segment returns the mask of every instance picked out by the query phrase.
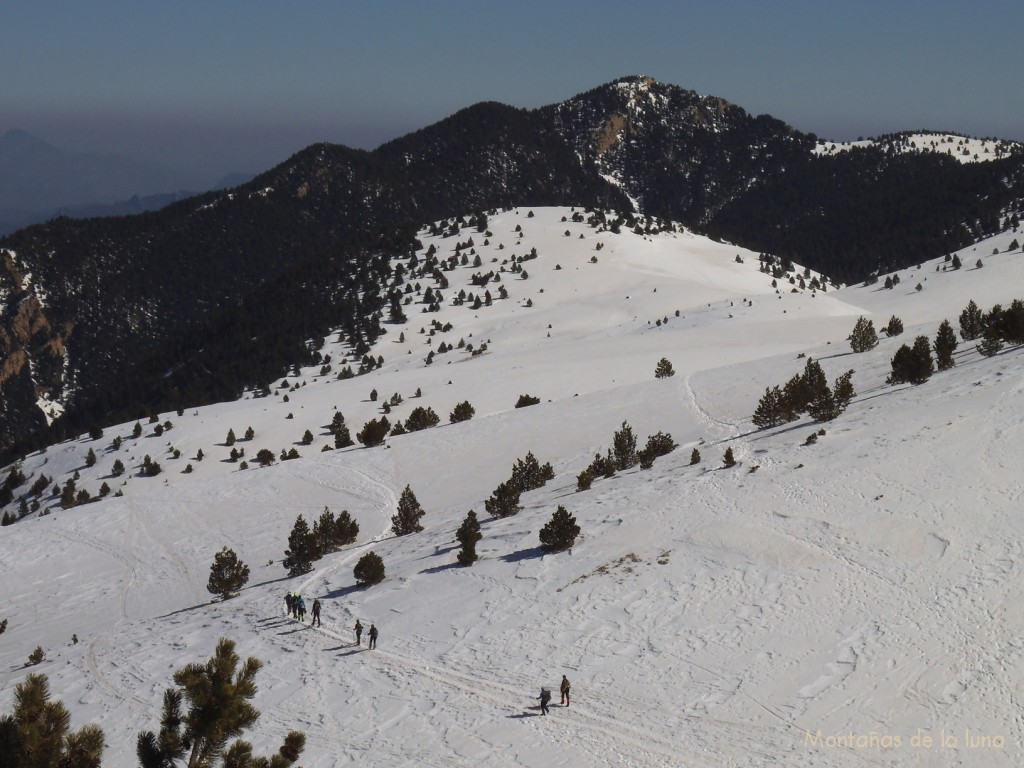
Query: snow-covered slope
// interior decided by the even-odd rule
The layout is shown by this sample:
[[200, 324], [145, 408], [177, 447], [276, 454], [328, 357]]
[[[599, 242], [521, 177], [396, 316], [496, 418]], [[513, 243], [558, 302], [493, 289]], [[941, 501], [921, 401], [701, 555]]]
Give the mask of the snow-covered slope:
[[1014, 152], [1021, 152], [1021, 146], [1018, 142], [989, 138], [979, 138], [950, 133], [936, 132], [903, 132], [876, 138], [842, 142], [819, 140], [814, 150], [815, 155], [830, 155], [857, 147], [876, 146], [898, 154], [909, 153], [915, 154], [931, 153], [948, 155], [962, 163], [983, 162], [1003, 158]]
[[[1015, 576], [1023, 563], [1019, 415], [1024, 384], [1024, 360], [1016, 347], [987, 359], [963, 342], [953, 368], [916, 387], [885, 384], [897, 346], [956, 318], [971, 298], [984, 309], [1020, 297], [1024, 264], [1008, 232], [959, 255], [969, 269], [941, 271], [941, 261], [905, 271], [892, 291], [877, 285], [804, 292], [759, 271], [757, 255], [681, 231], [650, 234], [598, 232], [563, 209], [518, 209], [489, 217], [490, 236], [465, 228], [456, 238], [422, 236], [444, 259], [472, 235], [468, 264], [450, 271], [439, 313], [414, 302], [370, 353], [384, 363], [370, 374], [338, 381], [344, 347], [330, 339], [331, 372], [305, 368], [272, 395], [161, 416], [136, 439], [127, 423], [25, 458], [23, 492], [44, 472], [52, 488], [72, 478], [94, 496], [104, 481], [124, 495], [62, 511], [50, 495], [42, 501], [54, 511], [0, 529], [6, 631], [0, 638], [1, 711], [10, 711], [11, 692], [37, 644], [47, 652], [39, 670], [71, 711], [73, 727], [95, 720], [108, 735], [104, 766], [133, 766], [135, 735], [158, 726], [161, 695], [176, 667], [207, 658], [223, 635], [265, 662], [256, 703], [263, 713], [252, 742], [266, 753], [292, 728], [308, 734], [302, 765], [688, 766], [1009, 765], [1020, 763], [1024, 730], [1018, 709], [1024, 606]], [[750, 419], [762, 391], [803, 370], [802, 353], [819, 360], [830, 380], [852, 367], [857, 395], [841, 418], [823, 425], [802, 421], [758, 432]], [[362, 530], [356, 545], [323, 559], [305, 577], [287, 578], [280, 560], [297, 514], [314, 520], [325, 507], [349, 511]], [[639, 437], [668, 431], [680, 447], [645, 472], [635, 467], [576, 492], [577, 476], [625, 420]], [[321, 451], [336, 407], [354, 435], [395, 392], [404, 399], [387, 414], [392, 424], [420, 406], [433, 408], [443, 425], [389, 439], [387, 447]], [[483, 502], [528, 451], [554, 466], [555, 480], [523, 496], [523, 511], [508, 519], [489, 519]], [[253, 571], [247, 588], [230, 602], [212, 602], [205, 588], [213, 553], [231, 546]], [[536, 535], [559, 504], [574, 514], [583, 532], [570, 552], [545, 555]], [[856, 356], [845, 339], [861, 314], [883, 327], [894, 313], [905, 321], [906, 332]], [[426, 511], [423, 532], [396, 539], [389, 531], [397, 497], [408, 484]], [[468, 569], [456, 566], [454, 532], [471, 508], [482, 520], [481, 560]], [[556, 687], [563, 673], [573, 681], [574, 704], [540, 719], [535, 698], [541, 684]], [[449, 306], [474, 273], [493, 270], [492, 306]], [[322, 629], [285, 618], [286, 590], [323, 601]], [[384, 558], [388, 578], [368, 590], [355, 587], [352, 567], [370, 549]], [[351, 628], [357, 618], [382, 630], [378, 651], [354, 648]], [[252, 426], [255, 439], [242, 442], [250, 468], [229, 461], [225, 435]], [[255, 452], [294, 448], [302, 457], [257, 469]], [[477, 411], [471, 422], [447, 424], [450, 409], [467, 399]], [[501, 262], [537, 249], [524, 279]], [[146, 454], [164, 467], [157, 477], [137, 476]], [[655, 380], [655, 364], [669, 358], [677, 375]], [[522, 393], [542, 399], [535, 407], [513, 408]], [[488, 350], [475, 356], [457, 347], [459, 340]], [[109, 475], [117, 458], [129, 469], [123, 478]], [[739, 465], [722, 467], [729, 446]], [[452, 330], [428, 334], [434, 320]]]

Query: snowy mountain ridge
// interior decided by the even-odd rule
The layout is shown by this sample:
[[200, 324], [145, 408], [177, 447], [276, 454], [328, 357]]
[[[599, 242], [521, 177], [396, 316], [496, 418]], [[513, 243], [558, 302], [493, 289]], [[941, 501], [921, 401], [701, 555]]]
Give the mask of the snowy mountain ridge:
[[902, 132], [874, 138], [843, 142], [819, 140], [814, 149], [815, 155], [830, 155], [857, 147], [878, 147], [894, 154], [907, 154], [935, 153], [948, 155], [962, 163], [984, 162], [1003, 158], [1010, 154], [1024, 150], [1024, 146], [1017, 142], [997, 139], [972, 137], [960, 134], [934, 131], [918, 131], [914, 132]]
[[[759, 255], [673, 227], [599, 232], [579, 209], [537, 207], [490, 214], [484, 227], [420, 233], [423, 249], [456, 266], [440, 270], [448, 285], [416, 275], [399, 284], [406, 318], [358, 356], [331, 335], [319, 363], [272, 384], [272, 394], [157, 416], [157, 421], [116, 425], [25, 457], [19, 497], [45, 473], [47, 489], [71, 481], [94, 497], [104, 481], [113, 492], [102, 500], [63, 510], [50, 490], [41, 494], [42, 510], [0, 530], [0, 560], [8, 589], [0, 646], [7, 713], [14, 684], [29, 671], [43, 672], [71, 712], [73, 728], [93, 720], [106, 730], [105, 766], [135, 766], [134, 737], [158, 726], [160, 699], [174, 669], [207, 658], [222, 635], [265, 662], [255, 703], [263, 714], [251, 740], [265, 754], [292, 728], [309, 737], [301, 764], [580, 766], [941, 764], [988, 765], [1018, 762], [1024, 733], [1014, 705], [1024, 658], [1022, 603], [1013, 574], [1022, 565], [1017, 417], [1024, 385], [1019, 347], [986, 359], [962, 341], [953, 368], [916, 387], [885, 384], [895, 349], [955, 318], [972, 298], [982, 309], [1017, 298], [1024, 265], [1008, 231], [957, 254], [967, 268], [947, 271], [942, 260], [904, 271], [891, 291], [876, 284], [814, 290], [799, 266], [790, 282], [759, 270]], [[750, 419], [762, 391], [803, 370], [805, 355], [819, 361], [830, 381], [852, 367], [857, 396], [838, 420], [756, 430]], [[307, 576], [287, 578], [280, 561], [297, 514], [314, 520], [325, 507], [348, 510], [361, 527], [356, 544], [318, 562]], [[577, 492], [577, 477], [625, 421], [640, 438], [664, 430], [680, 447], [647, 470], [632, 468]], [[338, 408], [354, 436], [370, 418], [404, 420], [416, 406], [433, 408], [441, 425], [388, 439], [387, 447], [334, 449], [327, 427]], [[489, 518], [483, 502], [528, 451], [555, 468], [555, 480], [522, 496], [524, 510], [509, 519]], [[213, 603], [205, 587], [214, 552], [231, 546], [253, 571], [249, 585], [233, 600]], [[570, 552], [545, 554], [536, 534], [559, 504], [575, 516], [583, 532]], [[456, 566], [454, 532], [471, 508], [482, 520], [481, 560], [468, 569]], [[881, 328], [895, 314], [907, 330], [855, 355], [846, 339], [860, 315]], [[391, 536], [395, 503], [409, 485], [426, 511], [421, 534]], [[284, 617], [285, 590], [322, 600], [324, 626], [317, 630]], [[574, 704], [537, 718], [537, 688], [556, 685], [563, 673], [573, 681]], [[356, 588], [351, 568], [370, 549], [384, 558], [388, 577], [373, 588]], [[381, 628], [380, 648], [372, 653], [352, 646], [355, 618]], [[463, 400], [476, 408], [472, 420], [448, 425], [448, 413]], [[229, 458], [228, 429], [237, 434], [249, 470]], [[384, 360], [363, 376], [337, 378], [367, 358]], [[162, 465], [160, 475], [139, 477], [144, 455]], [[676, 375], [656, 380], [653, 369], [664, 356]], [[47, 658], [32, 669], [24, 661], [38, 644]], [[273, 466], [255, 467], [261, 447], [275, 455]], [[513, 407], [523, 393], [540, 398], [537, 406]], [[957, 737], [957, 746], [935, 747], [941, 733]], [[738, 466], [723, 468], [724, 449], [732, 448]], [[426, 290], [444, 294], [431, 312]], [[275, 458], [294, 447], [299, 459]]]

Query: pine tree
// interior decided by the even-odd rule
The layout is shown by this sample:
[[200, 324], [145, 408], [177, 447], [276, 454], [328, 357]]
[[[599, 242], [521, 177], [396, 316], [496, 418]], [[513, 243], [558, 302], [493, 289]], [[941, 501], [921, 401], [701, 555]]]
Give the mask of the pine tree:
[[1001, 350], [1003, 346], [998, 327], [994, 324], [990, 324], [984, 330], [982, 339], [977, 346], [979, 353], [986, 357], [991, 357], [997, 354]]
[[663, 378], [675, 376], [675, 372], [670, 361], [666, 358], [661, 358], [656, 366], [655, 373], [655, 378]]
[[833, 388], [833, 395], [837, 416], [844, 412], [852, 400], [856, 393], [852, 384], [852, 376], [854, 372], [852, 369], [839, 376], [835, 382]]
[[466, 566], [472, 565], [478, 558], [476, 552], [476, 544], [482, 537], [478, 520], [474, 511], [470, 510], [456, 533], [456, 539], [460, 542], [461, 546], [457, 559], [460, 564]]
[[358, 536], [359, 528], [358, 523], [352, 520], [348, 512], [343, 510], [337, 517], [326, 506], [318, 519], [314, 524], [311, 534], [315, 545], [316, 559], [320, 559], [325, 555], [336, 551], [354, 542]]
[[415, 407], [406, 420], [404, 425], [407, 432], [415, 432], [435, 426], [440, 423], [440, 419], [431, 407]]
[[[148, 731], [138, 734], [136, 753], [142, 768], [211, 768], [218, 763], [226, 768], [286, 768], [298, 759], [305, 747], [305, 736], [301, 732], [291, 731], [276, 754], [267, 759], [252, 755], [252, 745], [237, 738], [257, 722], [260, 712], [249, 703], [256, 693], [255, 677], [263, 663], [254, 657], [248, 658], [242, 666], [233, 641], [223, 637], [219, 642], [213, 657], [204, 664], [194, 663], [176, 671], [172, 677], [176, 686], [164, 692], [160, 734]], [[182, 712], [182, 702], [187, 703], [188, 711]]]
[[878, 338], [872, 321], [862, 316], [859, 317], [851, 334], [848, 338], [850, 342], [852, 351], [856, 353], [861, 353], [869, 350], [878, 345]]
[[359, 560], [353, 570], [353, 575], [359, 585], [368, 586], [379, 583], [385, 579], [385, 568], [384, 563], [381, 557], [372, 551], [363, 555]]
[[970, 300], [968, 304], [959, 317], [959, 326], [961, 338], [968, 341], [978, 339], [983, 335], [985, 327], [984, 319], [984, 315], [980, 309], [974, 301]]
[[690, 461], [690, 466], [694, 465], [699, 464], [701, 460], [701, 456], [699, 451], [696, 447], [692, 449]]
[[288, 539], [288, 548], [285, 552], [285, 558], [283, 564], [288, 570], [289, 576], [301, 575], [312, 570], [312, 563], [317, 559], [316, 552], [316, 546], [308, 526], [301, 513], [297, 518]]
[[629, 424], [623, 420], [621, 427], [613, 436], [613, 452], [617, 469], [621, 471], [635, 466], [638, 460], [636, 454], [637, 440]]
[[759, 428], [767, 428], [776, 426], [797, 419], [796, 414], [790, 406], [779, 386], [767, 388], [753, 415], [753, 424]]
[[1003, 315], [1002, 330], [1003, 338], [1007, 341], [1013, 344], [1024, 344], [1024, 302], [1020, 299], [1014, 299], [1011, 303], [1009, 309], [1005, 311]]
[[517, 461], [513, 468], [509, 483], [521, 493], [543, 487], [549, 479], [553, 479], [554, 473], [549, 462], [542, 466], [532, 452], [528, 452], [527, 456]]
[[736, 465], [736, 461], [733, 454], [732, 448], [728, 447], [725, 452], [723, 458], [723, 463], [724, 467], [728, 468], [732, 467]]
[[475, 415], [475, 410], [471, 404], [467, 401], [463, 401], [456, 405], [450, 414], [449, 419], [450, 423], [457, 423], [469, 420]]
[[229, 447], [234, 446], [236, 441], [236, 437], [233, 429], [229, 428], [225, 441], [225, 445]]
[[795, 409], [799, 412], [806, 411], [810, 405], [816, 398], [820, 397], [827, 388], [827, 380], [819, 363], [811, 358], [807, 358], [804, 372], [801, 377], [801, 394], [803, 401], [800, 407]]
[[367, 448], [382, 445], [387, 435], [390, 428], [390, 424], [385, 416], [378, 420], [372, 419], [365, 424], [362, 430], [356, 436], [358, 441]]
[[210, 593], [221, 596], [221, 600], [226, 600], [233, 596], [249, 581], [249, 567], [239, 560], [235, 552], [228, 547], [224, 547], [220, 552], [215, 554], [213, 563], [211, 567], [207, 588]]
[[933, 371], [933, 365], [930, 342], [926, 336], [918, 336], [912, 348], [904, 344], [897, 351], [891, 361], [892, 372], [886, 381], [891, 384], [895, 384], [907, 382], [915, 385], [923, 383], [929, 379]]
[[502, 518], [513, 516], [521, 510], [520, 501], [521, 491], [517, 484], [510, 480], [500, 484], [493, 492], [490, 498], [485, 501], [485, 510], [493, 516]]
[[516, 408], [528, 407], [540, 403], [540, 398], [527, 394], [521, 394], [518, 398], [514, 406]]
[[392, 518], [392, 530], [396, 536], [402, 536], [422, 531], [424, 527], [419, 523], [425, 513], [408, 484], [403, 491], [399, 500], [396, 513]]
[[934, 346], [936, 357], [936, 366], [939, 371], [947, 370], [955, 365], [953, 358], [953, 353], [956, 349], [958, 345], [957, 337], [948, 320], [943, 320], [939, 327], [937, 335], [935, 339]]
[[674, 451], [678, 446], [674, 441], [670, 434], [660, 431], [649, 436], [645, 447], [643, 450], [655, 458], [667, 455]]
[[70, 715], [60, 700], [51, 701], [48, 680], [44, 674], [30, 674], [14, 688], [14, 711], [0, 718], [0, 763], [7, 768], [100, 768], [105, 736], [97, 725], [88, 725], [75, 732], [69, 732]]
[[85, 461], [87, 467], [92, 467], [96, 464], [97, 460], [96, 454], [92, 448], [90, 448], [87, 453]]
[[569, 514], [565, 507], [559, 505], [553, 514], [549, 522], [543, 527], [539, 533], [541, 545], [545, 550], [556, 552], [572, 547], [581, 530], [579, 525], [577, 525], [575, 517]]
[[832, 390], [826, 386], [816, 394], [815, 399], [808, 405], [808, 412], [811, 417], [817, 421], [829, 421], [834, 419], [838, 414], [834, 396]]
[[588, 490], [591, 488], [594, 477], [593, 472], [588, 468], [577, 475], [577, 492]]
[[901, 319], [894, 315], [893, 315], [884, 329], [888, 337], [893, 337], [902, 334], [904, 330], [904, 327]]

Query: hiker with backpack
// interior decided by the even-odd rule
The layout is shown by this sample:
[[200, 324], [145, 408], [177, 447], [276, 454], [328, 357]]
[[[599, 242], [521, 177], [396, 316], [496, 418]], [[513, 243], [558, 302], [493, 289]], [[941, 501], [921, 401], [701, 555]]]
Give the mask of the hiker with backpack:
[[560, 687], [561, 697], [561, 703], [566, 706], [569, 706], [570, 700], [570, 683], [565, 675], [563, 675]]
[[315, 598], [312, 607], [312, 612], [311, 625], [321, 626], [320, 615], [321, 605], [318, 599], [319, 598]]
[[363, 629], [358, 617], [354, 627], [356, 638], [356, 644], [361, 646], [361, 636]]
[[378, 630], [372, 622], [369, 632], [369, 649], [376, 649], [376, 643], [378, 635]]
[[551, 699], [551, 691], [543, 687], [542, 686], [539, 698], [540, 704], [541, 714], [546, 716], [548, 713], [548, 704]]

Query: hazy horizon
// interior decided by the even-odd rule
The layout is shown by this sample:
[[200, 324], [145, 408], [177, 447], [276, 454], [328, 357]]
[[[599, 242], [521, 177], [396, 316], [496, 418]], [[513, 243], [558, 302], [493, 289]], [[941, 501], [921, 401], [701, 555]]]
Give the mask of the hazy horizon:
[[108, 2], [86, 7], [60, 0], [4, 10], [10, 40], [0, 51], [0, 68], [16, 75], [0, 81], [0, 102], [5, 105], [0, 132], [17, 127], [67, 151], [117, 154], [215, 179], [232, 172], [257, 174], [318, 140], [369, 150], [480, 101], [496, 101], [529, 109], [560, 101], [623, 76], [637, 74], [727, 100], [754, 114], [769, 113], [798, 129], [837, 141], [904, 130], [930, 129], [1024, 141], [1024, 108], [1007, 93], [1008, 77], [1022, 63], [1018, 36], [1024, 8], [1002, 0], [985, 0], [969, 9], [946, 2], [893, 6], [872, 0], [847, 8], [789, 0], [765, 6], [740, 1], [715, 4], [652, 2], [626, 7], [610, 2], [546, 4], [530, 1], [511, 7], [454, 2], [428, 7], [401, 1], [382, 7], [349, 7], [317, 2], [293, 8], [265, 2], [145, 6]]

